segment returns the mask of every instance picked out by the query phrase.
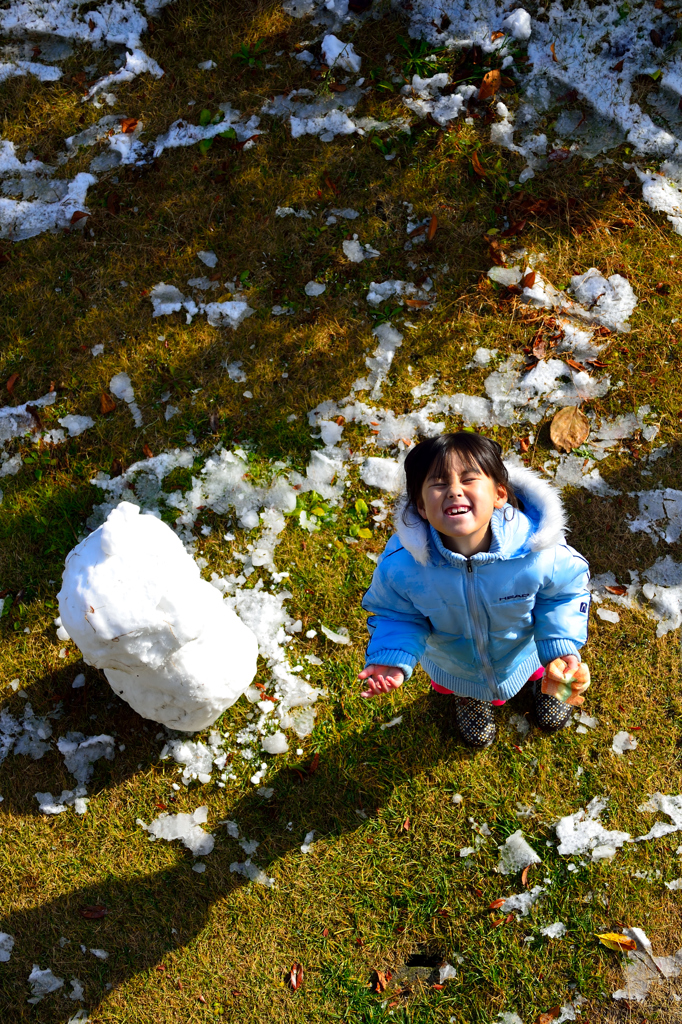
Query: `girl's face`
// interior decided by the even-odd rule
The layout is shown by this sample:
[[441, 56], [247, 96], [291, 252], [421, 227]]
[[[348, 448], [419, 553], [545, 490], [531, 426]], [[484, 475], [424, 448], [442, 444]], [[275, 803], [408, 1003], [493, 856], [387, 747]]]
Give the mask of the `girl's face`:
[[480, 551], [488, 550], [490, 541], [490, 523], [494, 509], [503, 507], [507, 499], [507, 489], [487, 476], [477, 467], [466, 466], [454, 452], [446, 461], [441, 474], [436, 474], [433, 466], [424, 482], [418, 508], [420, 515], [438, 531], [446, 547], [467, 557]]

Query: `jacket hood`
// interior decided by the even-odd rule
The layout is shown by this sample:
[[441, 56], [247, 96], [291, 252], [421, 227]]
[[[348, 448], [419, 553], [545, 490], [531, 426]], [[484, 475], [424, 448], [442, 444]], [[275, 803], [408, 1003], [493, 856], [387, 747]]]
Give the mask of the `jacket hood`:
[[[523, 505], [523, 511], [515, 510], [512, 519], [507, 518], [510, 505], [494, 512], [492, 523], [494, 539], [491, 551], [502, 557], [512, 557], [517, 554], [537, 551], [565, 543], [566, 515], [558, 490], [535, 472], [525, 467], [505, 462], [510, 482], [517, 497]], [[403, 546], [420, 565], [427, 565], [431, 559], [430, 525], [414, 512], [408, 512], [406, 523], [402, 516], [408, 499], [404, 493], [395, 506], [394, 523], [398, 537]]]

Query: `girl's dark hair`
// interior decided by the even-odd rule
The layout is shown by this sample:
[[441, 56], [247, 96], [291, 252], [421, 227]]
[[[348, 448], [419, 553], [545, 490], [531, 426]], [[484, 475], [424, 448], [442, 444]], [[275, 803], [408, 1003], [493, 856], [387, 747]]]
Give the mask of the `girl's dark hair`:
[[403, 510], [403, 519], [407, 524], [410, 514], [418, 514], [418, 503], [421, 498], [423, 485], [428, 476], [442, 474], [449, 458], [454, 454], [467, 467], [476, 467], [498, 485], [504, 486], [507, 491], [507, 501], [513, 508], [519, 508], [519, 502], [509, 481], [508, 472], [501, 458], [502, 448], [497, 442], [475, 432], [460, 431], [438, 435], [420, 442], [408, 453], [404, 465], [406, 477], [407, 501]]

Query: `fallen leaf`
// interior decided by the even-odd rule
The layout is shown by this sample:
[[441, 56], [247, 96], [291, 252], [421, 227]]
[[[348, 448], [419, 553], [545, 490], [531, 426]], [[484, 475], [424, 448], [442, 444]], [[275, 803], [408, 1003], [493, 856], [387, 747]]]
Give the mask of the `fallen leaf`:
[[329, 176], [325, 176], [324, 180], [326, 185], [333, 191], [335, 195], [339, 195], [339, 190], [335, 183], [331, 180]]
[[536, 278], [536, 273], [533, 271], [529, 271], [523, 278], [521, 282], [521, 288], [533, 288]]
[[330, 90], [337, 93], [341, 93], [347, 91], [347, 86], [343, 84], [334, 82], [330, 84]]
[[430, 242], [432, 241], [435, 235], [438, 228], [438, 219], [434, 213], [431, 218], [428, 226], [427, 237], [427, 241]]
[[383, 972], [375, 969], [373, 980], [373, 991], [378, 994], [384, 993], [392, 977], [392, 974], [390, 970]]
[[471, 161], [474, 172], [480, 177], [486, 178], [486, 172], [481, 164], [478, 154], [475, 150], [471, 157]]
[[594, 359], [585, 360], [588, 364], [597, 369], [607, 368], [608, 364], [596, 358]]
[[501, 38], [503, 38], [505, 33], [501, 31], [496, 31], [491, 34], [491, 42], [494, 42]]
[[422, 308], [427, 306], [431, 304], [431, 300], [427, 300], [409, 299], [407, 298], [403, 300], [407, 306], [414, 308]]
[[500, 70], [492, 70], [483, 76], [481, 85], [479, 88], [478, 100], [482, 101], [494, 96], [501, 86], [501, 80], [502, 78]]
[[209, 414], [208, 420], [209, 428], [213, 434], [217, 434], [219, 431], [219, 416], [215, 411]]
[[557, 1006], [547, 1011], [539, 1014], [536, 1020], [535, 1024], [548, 1024], [561, 1015], [561, 1007]]
[[555, 414], [550, 427], [550, 435], [552, 442], [557, 449], [569, 452], [578, 447], [586, 440], [589, 435], [590, 426], [587, 417], [577, 406], [568, 406], [561, 409]]
[[489, 905], [489, 910], [494, 910], [498, 909], [506, 902], [506, 898], [504, 896], [503, 898], [499, 898], [493, 901]]
[[660, 48], [662, 45], [662, 38], [659, 32], [655, 29], [651, 29], [649, 35], [651, 41], [655, 46]]
[[116, 192], [112, 192], [108, 194], [106, 202], [108, 212], [113, 216], [117, 216], [120, 212], [120, 198]]
[[144, 455], [148, 458], [154, 458], [153, 452], [148, 443], [143, 444], [143, 451]]
[[89, 216], [87, 212], [76, 210], [72, 215], [70, 219], [70, 224], [72, 225]]
[[303, 969], [300, 963], [294, 963], [291, 968], [288, 977], [288, 981], [293, 991], [297, 991], [301, 987], [303, 979]]
[[492, 927], [498, 927], [504, 924], [505, 919], [503, 918], [499, 918], [501, 919], [492, 919]]
[[116, 402], [107, 392], [101, 392], [99, 401], [100, 413], [104, 415], [114, 411], [116, 407]]
[[567, 357], [565, 360], [566, 364], [573, 369], [579, 372], [587, 372], [587, 367], [582, 363], [573, 359], [572, 357]]
[[519, 439], [519, 444], [521, 453], [525, 454], [529, 451], [530, 445], [530, 439], [529, 435]]
[[13, 391], [16, 384], [19, 378], [19, 374], [15, 372], [11, 375], [6, 384], [6, 389], [9, 394], [13, 397]]
[[403, 823], [402, 828], [403, 830], [408, 831], [409, 831], [410, 827], [410, 819], [408, 816]]
[[556, 56], [555, 49], [555, 45], [553, 42], [550, 47], [551, 52], [552, 54], [552, 58], [554, 62], [558, 63], [558, 59]]
[[435, 983], [431, 986], [434, 989], [438, 990], [442, 990], [445, 986], [441, 984]]
[[81, 87], [84, 85], [86, 77], [84, 72], [80, 72], [73, 75], [71, 80]]
[[616, 218], [611, 222], [610, 227], [612, 229], [619, 230], [632, 229], [635, 225], [635, 221], [631, 219], [627, 218]]
[[201, 994], [199, 994], [197, 998], [199, 999], [197, 1000], [203, 1004], [206, 1004], [206, 1000], [204, 996]]
[[521, 885], [527, 885], [528, 873], [531, 865], [527, 865], [523, 870], [521, 877]]
[[624, 64], [624, 60], [622, 59], [616, 63], [611, 69], [611, 70], [616, 72], [620, 72], [623, 70]]
[[121, 476], [123, 472], [123, 466], [122, 462], [118, 459], [114, 459], [111, 466], [110, 473], [110, 478], [115, 478]]
[[620, 585], [616, 585], [614, 586], [605, 586], [605, 590], [608, 592], [618, 596], [624, 596], [627, 592], [627, 587]]
[[121, 129], [122, 133], [126, 134], [130, 134], [134, 132], [139, 122], [139, 119], [131, 117], [132, 118], [126, 118], [121, 120]]
[[655, 286], [655, 291], [660, 295], [665, 295], [669, 294], [670, 288], [669, 284], [659, 281]]
[[525, 218], [514, 222], [504, 231], [500, 235], [501, 238], [508, 238], [520, 234], [525, 228], [527, 221]]
[[318, 769], [320, 760], [320, 755], [318, 751], [313, 757], [311, 762], [307, 769], [308, 774], [311, 775], [315, 773]]
[[87, 920], [99, 920], [104, 918], [108, 912], [105, 905], [92, 905], [81, 908], [80, 913], [83, 918]]
[[613, 950], [622, 952], [636, 950], [637, 946], [636, 942], [627, 936], [619, 933], [595, 933], [600, 942], [608, 948]]

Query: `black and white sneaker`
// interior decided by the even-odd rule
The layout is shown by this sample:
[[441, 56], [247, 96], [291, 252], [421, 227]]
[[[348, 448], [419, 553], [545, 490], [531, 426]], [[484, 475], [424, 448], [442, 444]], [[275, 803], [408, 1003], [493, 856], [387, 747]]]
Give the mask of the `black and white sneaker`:
[[541, 679], [535, 683], [535, 719], [538, 726], [543, 730], [549, 732], [554, 732], [564, 727], [571, 717], [574, 708], [548, 694], [543, 694], [541, 690]]
[[496, 732], [492, 707], [490, 703], [469, 698], [458, 698], [455, 713], [456, 724], [460, 735], [466, 745], [480, 749], [489, 747], [495, 738]]

